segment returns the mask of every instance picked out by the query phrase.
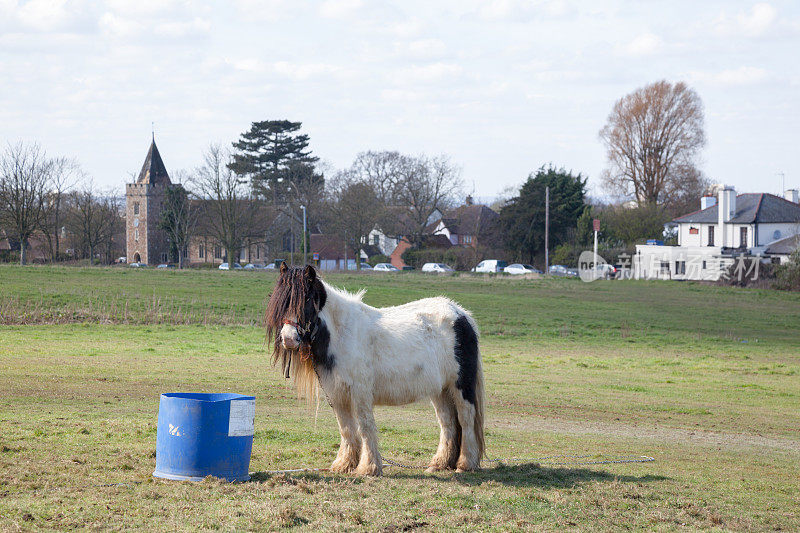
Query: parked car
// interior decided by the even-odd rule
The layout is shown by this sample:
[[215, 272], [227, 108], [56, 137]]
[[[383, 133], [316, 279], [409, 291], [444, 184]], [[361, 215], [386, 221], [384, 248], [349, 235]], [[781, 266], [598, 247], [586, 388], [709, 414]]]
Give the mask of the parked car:
[[412, 271], [416, 269], [414, 267], [409, 265], [404, 265], [401, 270], [406, 271]]
[[502, 272], [504, 268], [508, 266], [508, 264], [506, 261], [493, 259], [489, 259], [480, 262], [477, 266], [472, 269], [472, 272], [495, 273]]
[[448, 265], [443, 263], [426, 263], [422, 266], [421, 271], [424, 272], [447, 273], [454, 272], [454, 269]]
[[508, 274], [518, 275], [525, 274], [532, 274], [530, 273], [542, 274], [542, 272], [531, 265], [527, 264], [523, 264], [515, 263], [517, 264], [512, 264], [504, 268], [502, 271]]
[[[229, 262], [228, 264], [227, 262], [219, 265], [218, 269], [221, 270], [230, 270]], [[244, 268], [238, 263], [234, 263], [233, 268], [234, 270], [238, 270]]]
[[157, 267], [155, 268], [162, 269], [174, 269], [175, 267], [176, 266], [171, 264], [165, 263], [164, 263], [157, 265]]
[[371, 271], [373, 271], [374, 270], [372, 266], [365, 262], [361, 262], [360, 265], [360, 270]]
[[276, 270], [277, 268], [275, 264], [273, 263], [269, 263], [263, 267], [267, 270]]
[[135, 263], [131, 263], [127, 266], [134, 268], [141, 268], [146, 267], [146, 264], [145, 263], [137, 262], [133, 262]]
[[600, 263], [595, 266], [594, 269], [596, 273], [594, 278], [601, 279], [614, 279], [617, 272], [617, 268], [610, 264], [604, 263]]
[[377, 263], [373, 268], [374, 271], [379, 272], [396, 272], [400, 270], [389, 263]]
[[564, 265], [551, 265], [549, 268], [549, 274], [554, 276], [563, 277], [577, 277], [578, 275], [577, 270], [569, 268]]
[[253, 263], [249, 263], [243, 267], [243, 269], [248, 270], [261, 270], [266, 269], [265, 265], [256, 263], [256, 264]]
[[122, 257], [118, 257], [114, 263], [121, 264], [127, 263], [127, 257], [123, 256]]

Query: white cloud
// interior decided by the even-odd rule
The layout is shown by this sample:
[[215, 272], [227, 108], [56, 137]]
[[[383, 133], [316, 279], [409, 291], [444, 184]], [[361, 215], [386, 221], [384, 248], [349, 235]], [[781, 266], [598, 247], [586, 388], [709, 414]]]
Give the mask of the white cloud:
[[206, 20], [197, 17], [187, 21], [168, 21], [157, 24], [153, 31], [157, 35], [178, 39], [188, 37], [199, 36], [204, 35], [209, 33], [212, 25]]
[[294, 80], [302, 81], [323, 75], [327, 75], [339, 72], [339, 68], [333, 65], [321, 63], [312, 63], [304, 64], [281, 61], [273, 64], [273, 68], [275, 72], [281, 75]]
[[654, 54], [662, 47], [663, 43], [662, 39], [657, 35], [650, 33], [645, 33], [638, 36], [624, 46], [623, 50], [626, 55], [635, 56], [645, 56]]
[[456, 64], [438, 62], [425, 65], [413, 65], [409, 67], [403, 68], [391, 74], [390, 77], [397, 83], [407, 84], [426, 83], [431, 83], [455, 78], [460, 76], [463, 72], [463, 68]]
[[419, 40], [400, 42], [395, 43], [395, 51], [399, 54], [416, 59], [433, 59], [442, 57], [446, 51], [446, 45], [440, 39], [419, 39]]
[[731, 86], [748, 85], [760, 83], [768, 79], [769, 75], [768, 71], [762, 68], [747, 66], [742, 66], [735, 69], [730, 69], [714, 72], [694, 71], [689, 74], [689, 78], [695, 81], [725, 86]]
[[320, 13], [323, 17], [332, 18], [343, 18], [350, 15], [364, 6], [363, 0], [326, 0], [320, 7]]
[[777, 11], [771, 4], [764, 2], [754, 4], [749, 11], [739, 12], [736, 16], [732, 17], [726, 14], [721, 15], [714, 23], [715, 29], [718, 34], [725, 36], [737, 36], [758, 37], [764, 35], [773, 25], [777, 18]]

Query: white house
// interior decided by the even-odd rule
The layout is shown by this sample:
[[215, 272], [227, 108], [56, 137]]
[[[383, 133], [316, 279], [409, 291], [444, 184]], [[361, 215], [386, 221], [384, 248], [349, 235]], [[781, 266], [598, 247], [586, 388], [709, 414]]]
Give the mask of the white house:
[[720, 187], [717, 197], [704, 197], [701, 201], [701, 210], [673, 219], [678, 231], [678, 246], [637, 245], [633, 263], [633, 277], [645, 279], [670, 279], [717, 280], [739, 255], [761, 255], [768, 259], [772, 257], [779, 261], [786, 257], [787, 245], [795, 241], [787, 238], [800, 235], [800, 205], [797, 190], [787, 190], [784, 198], [766, 193], [749, 193], [737, 195], [733, 187]]

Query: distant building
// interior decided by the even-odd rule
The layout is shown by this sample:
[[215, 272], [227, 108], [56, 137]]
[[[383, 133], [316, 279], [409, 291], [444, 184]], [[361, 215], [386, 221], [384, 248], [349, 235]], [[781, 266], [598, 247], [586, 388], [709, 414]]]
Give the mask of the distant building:
[[764, 193], [749, 193], [737, 195], [733, 188], [722, 186], [715, 197], [702, 197], [700, 210], [674, 219], [678, 234], [678, 246], [637, 245], [633, 265], [633, 275], [637, 278], [704, 280], [718, 280], [739, 255], [761, 256], [766, 260], [783, 261], [796, 247], [798, 242], [796, 236], [800, 235], [800, 207], [797, 190], [786, 191], [785, 197]]
[[126, 255], [128, 263], [139, 262], [152, 265], [167, 262], [169, 258], [169, 243], [165, 232], [158, 228], [166, 191], [172, 184], [159, 152], [153, 139], [141, 170], [135, 182], [126, 185]]

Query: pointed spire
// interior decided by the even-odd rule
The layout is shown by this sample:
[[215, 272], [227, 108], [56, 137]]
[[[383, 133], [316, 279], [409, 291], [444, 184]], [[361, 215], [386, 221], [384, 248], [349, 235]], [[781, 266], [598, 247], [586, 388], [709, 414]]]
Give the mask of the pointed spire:
[[138, 177], [137, 183], [163, 184], [170, 185], [171, 182], [159, 152], [156, 146], [153, 132], [153, 139], [142, 168]]

